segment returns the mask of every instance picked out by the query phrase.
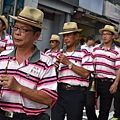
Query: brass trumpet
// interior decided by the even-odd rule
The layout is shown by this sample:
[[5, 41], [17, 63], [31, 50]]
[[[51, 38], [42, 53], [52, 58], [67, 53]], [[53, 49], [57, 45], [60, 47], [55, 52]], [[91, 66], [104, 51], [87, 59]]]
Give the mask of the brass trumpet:
[[96, 63], [94, 66], [93, 78], [91, 86], [89, 90], [89, 91], [94, 92], [96, 92], [96, 77], [95, 79], [96, 73]]
[[96, 92], [96, 88], [95, 79], [94, 81], [93, 79], [92, 84], [89, 91], [94, 92]]

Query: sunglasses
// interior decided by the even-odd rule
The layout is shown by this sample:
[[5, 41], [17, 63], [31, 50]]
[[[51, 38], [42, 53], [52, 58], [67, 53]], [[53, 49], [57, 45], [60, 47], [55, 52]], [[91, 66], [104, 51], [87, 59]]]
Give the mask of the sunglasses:
[[58, 41], [53, 40], [51, 41], [50, 42], [50, 43], [54, 43]]

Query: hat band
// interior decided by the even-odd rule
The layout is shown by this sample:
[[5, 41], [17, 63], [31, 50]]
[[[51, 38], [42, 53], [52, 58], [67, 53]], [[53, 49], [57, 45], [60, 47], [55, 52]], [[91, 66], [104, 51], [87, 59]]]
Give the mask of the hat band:
[[71, 28], [73, 29], [63, 29], [63, 32], [72, 31], [78, 30], [75, 28]]
[[43, 24], [38, 21], [33, 20], [19, 15], [18, 18], [19, 19], [23, 21], [29, 22], [35, 24], [39, 25]]

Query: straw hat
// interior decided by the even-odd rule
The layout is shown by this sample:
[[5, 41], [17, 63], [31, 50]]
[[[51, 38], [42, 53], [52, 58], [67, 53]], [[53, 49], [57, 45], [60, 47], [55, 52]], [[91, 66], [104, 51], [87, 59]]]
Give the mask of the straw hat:
[[114, 26], [109, 25], [105, 25], [105, 27], [99, 30], [99, 32], [101, 35], [103, 31], [109, 31], [113, 33], [115, 33], [113, 34], [117, 37], [118, 34], [117, 33], [115, 30]]
[[26, 6], [25, 6], [23, 10], [20, 12], [18, 16], [14, 16], [10, 15], [9, 16], [17, 21], [19, 21], [30, 25], [36, 27], [43, 29], [48, 29], [46, 27], [42, 26], [43, 19], [44, 17], [44, 13], [40, 10], [32, 7]]
[[56, 41], [60, 42], [61, 43], [60, 37], [58, 35], [54, 34], [53, 34], [50, 39], [49, 41], [55, 40]]
[[76, 22], [66, 22], [68, 23], [64, 23], [63, 30], [63, 32], [58, 33], [61, 34], [65, 34], [74, 32], [78, 32], [82, 31], [82, 29], [78, 29], [77, 24]]
[[6, 31], [8, 28], [8, 21], [4, 15], [1, 15], [0, 18], [5, 24], [6, 28], [5, 26]]

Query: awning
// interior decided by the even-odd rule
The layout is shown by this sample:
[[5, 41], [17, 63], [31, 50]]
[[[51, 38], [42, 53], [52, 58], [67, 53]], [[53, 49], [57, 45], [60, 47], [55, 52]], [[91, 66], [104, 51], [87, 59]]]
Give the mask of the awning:
[[111, 21], [104, 18], [102, 16], [100, 17], [95, 16], [88, 13], [85, 13], [84, 16], [85, 16], [98, 21], [106, 24], [110, 24], [111, 22]]
[[119, 24], [117, 24], [113, 22], [111, 22], [112, 26], [113, 24], [118, 31], [119, 28]]

